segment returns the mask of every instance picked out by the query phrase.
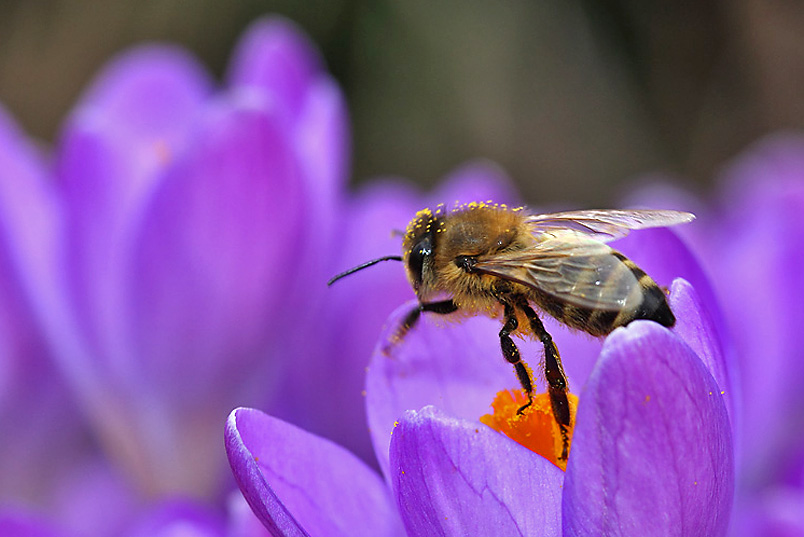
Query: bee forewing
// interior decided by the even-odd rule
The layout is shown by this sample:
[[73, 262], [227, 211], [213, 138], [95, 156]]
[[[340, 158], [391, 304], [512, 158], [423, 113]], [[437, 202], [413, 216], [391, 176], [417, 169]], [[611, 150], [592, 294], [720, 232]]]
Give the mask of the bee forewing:
[[589, 238], [570, 235], [565, 237], [548, 239], [529, 249], [507, 254], [499, 254], [487, 260], [481, 260], [472, 268], [479, 272], [492, 275], [527, 286], [578, 307], [616, 311], [638, 307], [642, 294], [637, 278], [608, 245]]
[[545, 234], [555, 236], [563, 234], [578, 234], [594, 238], [599, 241], [607, 242], [626, 236], [631, 229], [641, 229], [655, 227], [664, 227], [676, 225], [692, 221], [696, 217], [691, 213], [667, 210], [582, 210], [528, 216], [527, 221], [535, 237]]

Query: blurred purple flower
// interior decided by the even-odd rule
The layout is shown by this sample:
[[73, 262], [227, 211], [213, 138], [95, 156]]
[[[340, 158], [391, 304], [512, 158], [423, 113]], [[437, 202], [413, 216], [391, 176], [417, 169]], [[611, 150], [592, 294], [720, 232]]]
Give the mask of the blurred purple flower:
[[[52, 514], [45, 516], [26, 510], [6, 510], [0, 513], [0, 535], [18, 537], [81, 537], [89, 535], [125, 537], [266, 537], [265, 529], [259, 523], [250, 510], [246, 513], [239, 505], [224, 512], [220, 507], [206, 502], [175, 498], [156, 502], [138, 512], [123, 524], [116, 527], [93, 528], [91, 522], [87, 521], [83, 524], [61, 524], [56, 528], [52, 520]], [[80, 513], [94, 520], [102, 517], [103, 512], [98, 512], [97, 508], [103, 506], [96, 503], [96, 512], [86, 511]], [[93, 493], [92, 489], [75, 489], [73, 493]], [[243, 506], [248, 510], [242, 495], [238, 494]]]
[[49, 535], [52, 525], [64, 536], [175, 535], [178, 527], [198, 535], [253, 537], [265, 533], [250, 511], [230, 506], [225, 521], [221, 503], [231, 485], [218, 427], [236, 404], [269, 405], [291, 377], [278, 362], [315, 349], [304, 338], [310, 327], [297, 321], [324, 314], [324, 283], [334, 270], [345, 183], [349, 168], [350, 136], [344, 99], [311, 43], [290, 22], [275, 18], [256, 22], [243, 37], [231, 61], [226, 86], [220, 89], [196, 61], [178, 48], [154, 45], [131, 50], [110, 63], [80, 100], [65, 123], [51, 156], [39, 151], [0, 109], [0, 380], [0, 526], [13, 534]]
[[227, 535], [225, 521], [220, 513], [204, 505], [187, 501], [169, 501], [161, 504], [151, 510], [140, 520], [133, 524], [131, 529], [126, 532], [124, 537], [177, 537], [183, 535], [195, 537], [223, 537]]
[[348, 165], [348, 130], [343, 99], [311, 45], [290, 23], [278, 19], [259, 22], [248, 31], [232, 60], [227, 89], [216, 91], [210, 78], [185, 52], [162, 45], [129, 51], [108, 66], [78, 104], [63, 128], [53, 163], [54, 182], [39, 181], [38, 190], [8, 188], [7, 210], [27, 202], [28, 217], [15, 220], [20, 266], [56, 359], [108, 454], [126, 469], [144, 491], [159, 494], [178, 490], [208, 497], [216, 492], [224, 473], [216, 432], [228, 409], [245, 400], [258, 404], [271, 389], [273, 364], [266, 357], [289, 312], [308, 304], [299, 284], [312, 275], [323, 281], [315, 254], [326, 251]]
[[[76, 463], [86, 446], [86, 431], [64, 383], [53, 364], [30, 301], [24, 291], [26, 278], [36, 277], [19, 262], [27, 248], [41, 244], [43, 215], [35, 203], [44, 193], [47, 186], [47, 173], [40, 156], [21, 134], [10, 118], [0, 108], [0, 305], [0, 438], [0, 501], [32, 502], [46, 493], [54, 477], [69, 471], [69, 466]], [[52, 457], [52, 445], [59, 445], [59, 457]]]
[[804, 136], [779, 134], [757, 143], [725, 170], [722, 179], [723, 192], [702, 256], [713, 275], [734, 341], [742, 378], [744, 409], [738, 494], [734, 535], [804, 535], [804, 351], [801, 338], [804, 316], [801, 298], [804, 294], [804, 211]]
[[797, 301], [804, 292], [802, 280], [796, 276], [804, 272], [804, 139], [801, 134], [778, 133], [756, 143], [725, 168], [720, 179], [721, 193], [710, 207], [671, 185], [658, 185], [642, 190], [636, 198], [637, 204], [671, 208], [698, 206], [696, 223], [678, 230], [687, 238], [714, 282], [722, 312], [724, 329], [731, 334], [731, 344], [727, 351], [735, 365], [730, 370], [740, 372], [735, 380], [741, 423], [736, 424], [738, 483], [732, 534], [740, 536], [804, 535], [804, 397], [801, 387], [804, 383], [804, 347], [800, 342], [800, 330], [804, 323], [804, 310]]
[[68, 537], [64, 534], [45, 522], [30, 514], [24, 513], [17, 513], [13, 514], [0, 514], [0, 535], [19, 537]]
[[[636, 322], [608, 337], [593, 368], [599, 345], [548, 322], [567, 364], [572, 385], [582, 387], [574, 441], [566, 475], [545, 459], [478, 423], [496, 392], [517, 382], [499, 357], [496, 322], [479, 316], [444, 330], [443, 323], [426, 316], [399, 346], [386, 346], [397, 324], [413, 303], [399, 309], [387, 323], [366, 378], [368, 422], [376, 454], [386, 482], [341, 447], [257, 411], [240, 407], [231, 414], [226, 429], [227, 450], [235, 476], [253, 510], [274, 535], [367, 535], [614, 534], [660, 534], [670, 528], [683, 535], [723, 535], [727, 531], [734, 486], [734, 454], [731, 422], [737, 410], [732, 399], [732, 374], [723, 350], [722, 334], [697, 289], [712, 293], [698, 265], [671, 232], [658, 230], [646, 242], [642, 258], [653, 254], [653, 273], [660, 284], [669, 284], [675, 276], [684, 276], [695, 284], [679, 279], [674, 282], [670, 300], [679, 320], [672, 332], [648, 322]], [[524, 356], [539, 356], [535, 345], [526, 341], [522, 346]], [[638, 259], [634, 244], [623, 241], [622, 250]]]
[[771, 480], [776, 479], [777, 464], [804, 445], [804, 394], [800, 388], [804, 383], [804, 348], [801, 344], [799, 331], [804, 324], [804, 311], [797, 298], [804, 295], [804, 281], [796, 276], [804, 272], [804, 138], [778, 137], [766, 140], [735, 161], [724, 173], [724, 194], [721, 198], [722, 212], [713, 231], [708, 258], [737, 348], [744, 382], [745, 418], [753, 432], [745, 438], [746, 462], [753, 461], [771, 465], [754, 468], [757, 474], [750, 479]]
[[[0, 117], [0, 297], [7, 315], [0, 317], [0, 344], [5, 345], [0, 368], [0, 451], [0, 498], [0, 519], [45, 532], [52, 523], [67, 536], [167, 534], [176, 526], [198, 534], [249, 537], [265, 534], [249, 509], [232, 499], [224, 522], [220, 502], [227, 494], [218, 427], [236, 404], [258, 405], [343, 441], [370, 460], [374, 457], [365, 427], [363, 377], [377, 333], [393, 307], [412, 296], [401, 271], [366, 294], [349, 292], [349, 282], [329, 291], [326, 279], [368, 252], [400, 247], [390, 230], [403, 228], [421, 204], [464, 196], [513, 200], [502, 173], [491, 165], [477, 162], [457, 171], [433, 198], [425, 200], [405, 181], [386, 180], [349, 199], [342, 199], [348, 166], [349, 134], [343, 98], [307, 39], [286, 21], [274, 19], [255, 23], [236, 48], [225, 89], [218, 90], [209, 76], [185, 52], [165, 46], [146, 46], [124, 54], [107, 67], [69, 116], [51, 158], [37, 152], [8, 118]], [[364, 323], [354, 328], [344, 311], [365, 311]], [[28, 499], [33, 512], [15, 505]]]

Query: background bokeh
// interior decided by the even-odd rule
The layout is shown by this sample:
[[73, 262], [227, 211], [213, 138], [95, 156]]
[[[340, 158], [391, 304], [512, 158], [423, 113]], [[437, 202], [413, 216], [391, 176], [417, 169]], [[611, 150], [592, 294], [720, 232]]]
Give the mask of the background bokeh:
[[0, 99], [29, 133], [48, 143], [56, 136], [60, 122], [90, 78], [115, 53], [144, 40], [176, 41], [192, 51], [219, 76], [238, 34], [261, 13], [281, 13], [294, 20], [315, 39], [348, 99], [354, 135], [353, 183], [379, 175], [403, 175], [428, 186], [465, 159], [485, 156], [500, 163], [513, 177], [531, 204], [615, 205], [636, 175], [652, 172], [666, 173], [691, 190], [705, 194], [722, 163], [765, 133], [804, 125], [804, 4], [787, 0], [586, 0], [539, 2], [516, 0], [494, 3], [474, 1], [376, 0], [239, 1], [105, 0], [31, 2], [24, 0], [0, 0]]

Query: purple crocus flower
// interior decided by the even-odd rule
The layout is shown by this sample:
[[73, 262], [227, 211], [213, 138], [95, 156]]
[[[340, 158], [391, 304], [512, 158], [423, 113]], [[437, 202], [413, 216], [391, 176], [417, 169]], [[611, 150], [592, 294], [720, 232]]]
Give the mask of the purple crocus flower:
[[58, 530], [29, 514], [20, 514], [9, 515], [0, 515], [0, 534], [18, 537], [68, 537], [63, 533], [59, 532]]
[[722, 309], [725, 329], [732, 334], [731, 353], [740, 373], [737, 379], [738, 400], [742, 401], [741, 424], [737, 424], [738, 485], [732, 534], [742, 536], [804, 535], [804, 400], [801, 389], [804, 378], [799, 332], [804, 320], [796, 299], [802, 294], [801, 280], [793, 276], [803, 272], [802, 242], [804, 229], [804, 137], [794, 133], [777, 133], [757, 142], [725, 168], [720, 178], [721, 193], [712, 205], [707, 205], [671, 185], [658, 185], [641, 191], [636, 198], [640, 203], [667, 208], [698, 206], [696, 227], [680, 228], [712, 277]]
[[[54, 476], [63, 474], [80, 458], [85, 447], [85, 429], [65, 384], [54, 366], [28, 297], [23, 290], [26, 279], [32, 277], [16, 261], [28, 245], [40, 239], [42, 230], [38, 221], [39, 215], [29, 206], [30, 200], [37, 200], [46, 187], [47, 174], [37, 151], [22, 135], [11, 119], [0, 108], [0, 303], [2, 307], [0, 318], [0, 450], [0, 501], [33, 501], [47, 492]], [[51, 457], [53, 444], [60, 445], [59, 457]]]
[[[13, 175], [13, 168], [2, 170], [8, 196], [2, 200], [14, 241], [12, 252], [58, 365], [106, 452], [148, 493], [184, 492], [209, 497], [215, 494], [224, 474], [216, 432], [228, 409], [245, 399], [257, 404], [268, 398], [276, 371], [270, 356], [271, 343], [285, 330], [283, 310], [306, 307], [311, 299], [301, 291], [307, 278], [325, 279], [313, 253], [326, 252], [347, 168], [348, 138], [343, 99], [311, 45], [290, 23], [278, 19], [259, 22], [249, 30], [235, 53], [225, 88], [218, 90], [203, 69], [183, 51], [161, 45], [132, 50], [110, 64], [78, 103], [61, 132], [51, 167], [52, 181]], [[37, 171], [48, 169], [38, 155], [29, 155]], [[14, 185], [25, 179], [38, 181], [35, 185]]]
[[[240, 408], [231, 413], [226, 430], [226, 446], [235, 476], [252, 508], [273, 535], [301, 535], [325, 533], [331, 535], [559, 535], [642, 534], [723, 535], [727, 531], [734, 488], [733, 421], [739, 411], [732, 396], [732, 377], [719, 321], [705, 306], [712, 292], [696, 262], [670, 231], [656, 229], [641, 253], [634, 249], [641, 241], [621, 244], [622, 250], [652, 273], [660, 284], [673, 282], [670, 301], [679, 321], [672, 331], [649, 322], [636, 322], [608, 336], [598, 356], [599, 345], [546, 321], [565, 358], [571, 384], [581, 394], [574, 439], [566, 474], [547, 460], [477, 422], [498, 390], [516, 385], [516, 379], [499, 357], [498, 322], [481, 317], [450, 326], [426, 316], [399, 346], [389, 344], [397, 323], [413, 304], [408, 303], [390, 318], [368, 371], [366, 400], [369, 427], [384, 480], [343, 448], [255, 410]], [[521, 347], [524, 356], [538, 356], [537, 346], [526, 341]]]
[[[90, 535], [128, 537], [267, 537], [266, 530], [256, 519], [238, 492], [238, 502], [231, 502], [230, 508], [224, 511], [218, 505], [187, 499], [172, 499], [157, 501], [136, 513], [122, 525], [90, 529], [88, 525], [61, 523], [57, 528], [50, 517], [20, 509], [0, 512], [0, 535], [15, 537], [85, 537]], [[98, 520], [100, 513], [86, 511], [80, 514]], [[91, 491], [80, 489], [82, 493]]]
[[[75, 537], [167, 534], [175, 526], [202, 535], [253, 537], [266, 533], [237, 493], [223, 520], [221, 501], [226, 495], [218, 428], [235, 402], [259, 405], [340, 440], [368, 459], [374, 459], [365, 425], [363, 377], [377, 333], [395, 306], [413, 296], [403, 277], [378, 284], [375, 295], [326, 289], [326, 279], [381, 243], [399, 246], [390, 234], [424, 204], [456, 197], [513, 200], [499, 169], [477, 162], [455, 172], [434, 199], [424, 199], [407, 182], [385, 179], [347, 200], [342, 191], [348, 165], [348, 130], [343, 99], [307, 40], [287, 21], [274, 19], [255, 23], [237, 47], [225, 88], [220, 89], [197, 63], [180, 50], [159, 45], [135, 49], [113, 61], [81, 99], [63, 129], [51, 157], [37, 152], [8, 118], [0, 121], [0, 272], [4, 283], [0, 295], [7, 316], [0, 317], [0, 342], [4, 347], [1, 375], [0, 414], [4, 472], [0, 473], [2, 500], [29, 500], [33, 511], [5, 502], [0, 507], [2, 526]], [[365, 310], [367, 322], [353, 329], [343, 311]], [[377, 211], [379, 198], [395, 211]]]
[[179, 49], [154, 45], [131, 50], [110, 63], [76, 105], [50, 154], [37, 149], [0, 109], [0, 432], [0, 527], [12, 534], [59, 535], [70, 537], [169, 535], [172, 527], [203, 536], [255, 537], [264, 533], [252, 514], [234, 501], [224, 519], [222, 501], [231, 485], [219, 439], [219, 426], [234, 404], [272, 405], [292, 378], [279, 363], [298, 351], [308, 325], [293, 322], [323, 312], [324, 283], [334, 269], [320, 262], [342, 251], [333, 240], [341, 225], [343, 185], [348, 172], [349, 130], [343, 97], [310, 42], [288, 20], [266, 19], [253, 24], [236, 49], [225, 84], [220, 88], [195, 60]]
[[775, 135], [756, 144], [724, 171], [718, 218], [712, 222], [711, 239], [701, 250], [714, 278], [734, 340], [741, 373], [744, 410], [738, 495], [736, 500], [735, 535], [804, 535], [804, 396], [801, 388], [804, 383], [804, 347], [799, 334], [804, 323], [804, 310], [800, 303], [804, 288], [800, 274], [804, 273], [804, 137], [788, 133]]

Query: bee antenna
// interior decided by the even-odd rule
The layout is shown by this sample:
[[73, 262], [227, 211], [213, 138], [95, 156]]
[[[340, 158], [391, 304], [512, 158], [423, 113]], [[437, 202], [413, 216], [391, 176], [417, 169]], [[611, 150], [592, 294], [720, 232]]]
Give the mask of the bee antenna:
[[378, 258], [364, 263], [352, 268], [333, 277], [327, 282], [328, 287], [336, 281], [340, 279], [353, 273], [376, 264], [383, 261], [391, 260], [402, 261], [402, 256], [392, 255]]

